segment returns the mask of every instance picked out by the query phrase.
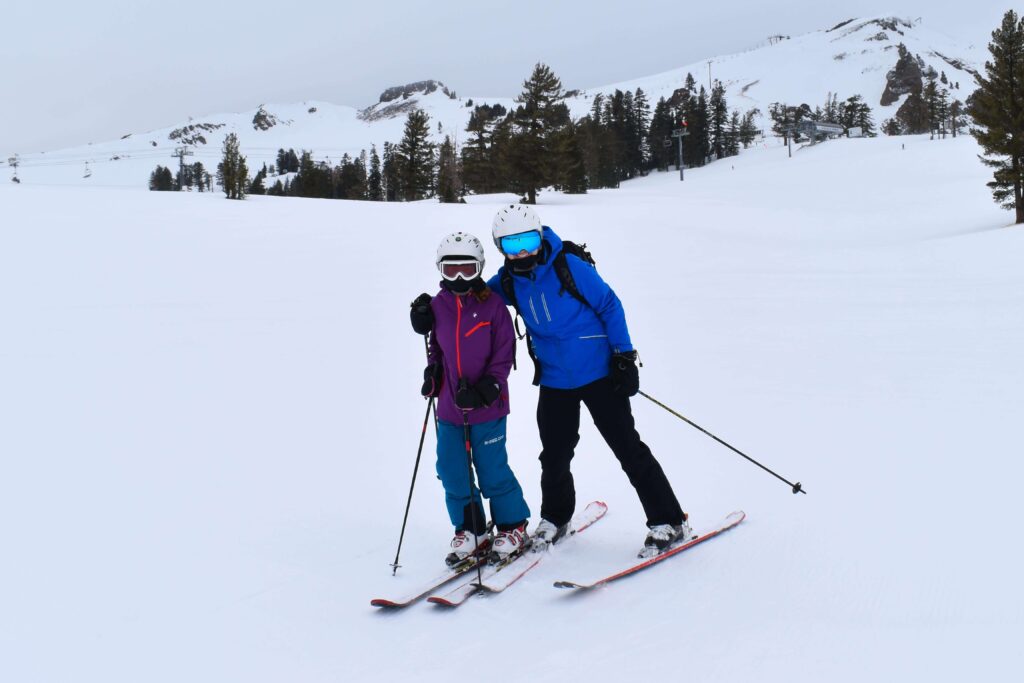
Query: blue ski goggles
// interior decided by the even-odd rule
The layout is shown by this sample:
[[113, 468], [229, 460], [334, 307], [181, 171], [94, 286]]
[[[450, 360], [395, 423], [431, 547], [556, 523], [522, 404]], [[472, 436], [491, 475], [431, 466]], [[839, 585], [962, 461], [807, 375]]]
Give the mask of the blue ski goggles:
[[506, 236], [500, 238], [500, 246], [504, 254], [514, 256], [518, 255], [523, 252], [531, 253], [539, 249], [542, 242], [542, 238], [540, 233], [536, 231], [530, 231]]

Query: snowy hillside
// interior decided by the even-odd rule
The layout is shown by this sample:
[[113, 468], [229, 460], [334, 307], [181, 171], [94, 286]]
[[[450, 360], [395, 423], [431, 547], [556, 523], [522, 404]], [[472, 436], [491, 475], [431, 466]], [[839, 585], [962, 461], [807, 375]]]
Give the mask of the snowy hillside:
[[[780, 147], [759, 148], [686, 175], [658, 174], [581, 197], [545, 193], [539, 212], [561, 234], [587, 242], [626, 306], [645, 390], [794, 479], [810, 492], [800, 496], [642, 399], [633, 401], [639, 429], [661, 461], [697, 527], [741, 507], [749, 517], [739, 528], [647, 573], [591, 594], [569, 597], [551, 587], [556, 579], [587, 580], [629, 560], [643, 538], [642, 511], [620, 469], [586, 418], [574, 466], [579, 500], [606, 500], [608, 517], [501, 596], [474, 598], [454, 613], [419, 604], [398, 615], [374, 612], [370, 597], [397, 594], [437, 571], [450, 532], [427, 441], [398, 577], [389, 574], [422, 420], [422, 342], [407, 328], [409, 299], [437, 284], [432, 258], [439, 237], [455, 228], [485, 234], [501, 196], [470, 197], [470, 205], [394, 204], [253, 197], [240, 203], [209, 195], [2, 185], [0, 369], [0, 529], [0, 680], [21, 683], [446, 681], [466, 657], [481, 672], [516, 668], [516, 681], [625, 681], [653, 675], [707, 682], [1014, 681], [1024, 662], [1018, 643], [1024, 622], [1023, 555], [1011, 524], [1023, 474], [1019, 420], [1024, 404], [1024, 234], [990, 200], [973, 139], [843, 139], [787, 155]], [[511, 379], [510, 456], [535, 512], [540, 505], [534, 389], [522, 368]]]
[[[175, 127], [128, 135], [118, 140], [40, 154], [21, 149], [20, 179], [26, 184], [143, 187], [156, 164], [178, 167], [173, 151], [184, 144], [195, 154], [187, 162], [201, 161], [209, 171], [219, 162], [224, 135], [237, 132], [253, 173], [264, 163], [273, 164], [278, 148], [311, 149], [317, 157], [337, 163], [343, 154], [358, 155], [361, 150], [400, 140], [406, 114], [414, 106], [428, 111], [438, 141], [448, 134], [462, 141], [472, 106], [485, 103], [512, 106], [512, 97], [455, 97], [439, 82], [429, 81], [386, 90], [380, 101], [362, 110], [323, 102], [268, 104], [250, 112], [206, 115]], [[711, 58], [657, 75], [578, 92], [566, 101], [575, 117], [586, 115], [596, 94], [643, 88], [652, 105], [661, 97], [669, 98], [691, 72], [698, 84], [709, 85], [709, 76], [724, 83], [730, 106], [743, 110], [758, 108], [764, 114], [772, 102], [823, 104], [830, 92], [844, 98], [860, 93], [872, 108], [877, 124], [894, 115], [903, 98], [888, 106], [879, 106], [889, 72], [897, 64], [899, 43], [961, 88], [952, 94], [963, 102], [975, 86], [970, 72], [984, 64], [984, 49], [958, 44], [955, 40], [904, 19], [882, 17], [852, 20], [832, 28], [763, 45], [739, 54]], [[568, 90], [579, 84], [563, 83]]]

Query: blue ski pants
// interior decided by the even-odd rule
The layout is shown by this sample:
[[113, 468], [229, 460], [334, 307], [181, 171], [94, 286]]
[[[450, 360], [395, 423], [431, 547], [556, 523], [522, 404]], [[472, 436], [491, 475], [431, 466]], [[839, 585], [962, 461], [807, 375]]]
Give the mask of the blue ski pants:
[[[473, 486], [473, 496], [477, 509], [478, 520], [482, 515], [481, 493], [489, 500], [491, 518], [499, 529], [507, 529], [528, 519], [530, 515], [521, 487], [508, 463], [506, 447], [506, 416], [496, 420], [469, 426], [473, 463], [479, 487]], [[440, 420], [438, 428], [436, 471], [443, 485], [448, 513], [452, 524], [458, 530], [468, 528], [477, 532], [482, 531], [479, 521], [470, 518], [470, 482], [463, 426]]]

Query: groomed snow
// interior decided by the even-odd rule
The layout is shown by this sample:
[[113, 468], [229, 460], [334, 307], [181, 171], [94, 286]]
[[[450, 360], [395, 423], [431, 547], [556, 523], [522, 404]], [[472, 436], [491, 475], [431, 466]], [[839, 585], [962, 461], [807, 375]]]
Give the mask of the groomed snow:
[[[417, 605], [399, 614], [374, 611], [370, 597], [399, 594], [436, 572], [450, 533], [430, 452], [423, 459], [399, 576], [389, 575], [425, 405], [417, 395], [423, 344], [408, 328], [407, 304], [419, 291], [435, 291], [432, 254], [441, 235], [460, 228], [484, 236], [502, 196], [471, 197], [469, 205], [381, 204], [260, 197], [230, 203], [217, 194], [150, 193], [136, 190], [1, 186], [0, 487], [0, 680], [22, 683], [236, 681], [445, 681], [455, 667], [528, 681], [621, 681], [652, 675], [696, 681], [1012, 680], [1022, 668], [1022, 556], [1013, 519], [1022, 475], [1020, 417], [1024, 402], [1024, 234], [991, 202], [971, 138], [930, 142], [926, 137], [834, 141], [787, 156], [780, 146], [753, 150], [686, 175], [658, 174], [584, 196], [541, 195], [541, 217], [565, 237], [587, 242], [626, 306], [646, 391], [806, 487], [808, 496], [791, 496], [786, 487], [641, 398], [633, 402], [641, 434], [657, 454], [697, 527], [742, 507], [749, 519], [731, 533], [620, 584], [577, 597], [553, 589], [554, 579], [590, 580], [630, 559], [644, 535], [642, 512], [622, 472], [586, 418], [574, 468], [579, 501], [602, 499], [610, 505], [608, 517], [503, 595], [473, 599], [453, 613]], [[539, 509], [535, 390], [522, 369], [513, 375], [509, 451], [534, 511]]]

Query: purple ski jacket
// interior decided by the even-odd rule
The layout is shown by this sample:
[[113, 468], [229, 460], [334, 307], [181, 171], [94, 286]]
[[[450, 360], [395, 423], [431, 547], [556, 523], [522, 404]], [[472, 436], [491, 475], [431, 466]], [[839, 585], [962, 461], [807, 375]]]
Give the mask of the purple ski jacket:
[[[448, 423], [462, 424], [464, 412], [468, 412], [469, 424], [478, 424], [495, 420], [509, 414], [508, 377], [513, 364], [515, 348], [515, 336], [511, 317], [502, 298], [492, 291], [486, 301], [480, 301], [472, 294], [458, 296], [442, 289], [430, 302], [435, 320], [429, 343], [429, 363], [442, 363], [443, 376], [437, 411], [438, 417]], [[463, 412], [455, 403], [455, 395], [461, 377], [472, 385], [488, 375], [496, 379], [500, 387], [500, 395], [491, 405]]]

